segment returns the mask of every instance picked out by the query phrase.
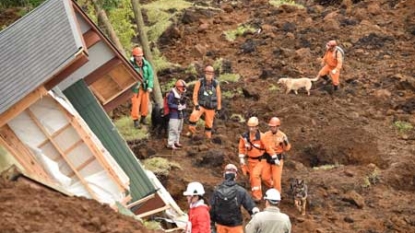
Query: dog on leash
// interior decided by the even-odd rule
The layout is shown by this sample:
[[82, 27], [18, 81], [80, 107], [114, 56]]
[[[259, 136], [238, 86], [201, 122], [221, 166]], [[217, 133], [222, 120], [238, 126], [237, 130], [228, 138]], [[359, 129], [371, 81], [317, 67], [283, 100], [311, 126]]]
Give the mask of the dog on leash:
[[299, 212], [303, 215], [307, 214], [306, 213], [306, 206], [308, 194], [308, 188], [304, 180], [300, 179], [295, 179], [290, 183], [290, 188], [295, 207], [296, 207]]
[[293, 90], [297, 96], [299, 89], [304, 88], [306, 89], [308, 95], [310, 95], [310, 91], [312, 86], [312, 80], [313, 82], [318, 80], [318, 78], [311, 79], [309, 78], [300, 78], [296, 79], [290, 78], [280, 78], [277, 83], [280, 84], [284, 85], [286, 90], [285, 93], [286, 94]]

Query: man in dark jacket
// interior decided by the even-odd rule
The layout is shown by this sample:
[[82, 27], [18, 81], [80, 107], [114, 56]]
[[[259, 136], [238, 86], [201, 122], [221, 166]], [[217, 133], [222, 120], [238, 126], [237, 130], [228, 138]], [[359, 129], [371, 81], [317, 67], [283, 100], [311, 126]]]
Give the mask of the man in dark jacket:
[[232, 164], [228, 164], [225, 168], [225, 173], [224, 175], [225, 181], [218, 186], [214, 191], [210, 200], [211, 208], [210, 212], [212, 229], [215, 229], [215, 222], [216, 224], [217, 233], [243, 233], [243, 219], [241, 209], [241, 205], [252, 215], [259, 212], [259, 209], [256, 207], [254, 202], [246, 190], [235, 182], [237, 174], [237, 167]]

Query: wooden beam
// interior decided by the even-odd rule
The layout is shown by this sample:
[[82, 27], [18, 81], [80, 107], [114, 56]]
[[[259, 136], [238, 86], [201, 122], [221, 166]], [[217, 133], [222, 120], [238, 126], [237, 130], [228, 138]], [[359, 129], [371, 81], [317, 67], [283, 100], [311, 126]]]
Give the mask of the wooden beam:
[[103, 153], [91, 139], [91, 135], [88, 134], [85, 130], [81, 124], [82, 118], [80, 118], [80, 116], [70, 114], [67, 110], [60, 105], [58, 105], [60, 109], [64, 112], [68, 120], [76, 131], [80, 137], [85, 143], [85, 144], [89, 149], [98, 161], [103, 168], [108, 172], [109, 177], [111, 177], [116, 184], [120, 191], [124, 192], [127, 188], [128, 190], [128, 185], [123, 184], [122, 180], [121, 179], [106, 159], [103, 154]]
[[6, 149], [29, 174], [35, 174], [40, 177], [48, 181], [51, 181], [51, 179], [47, 173], [43, 168], [38, 162], [33, 152], [26, 147], [8, 125], [4, 125], [0, 130], [0, 145], [3, 145]]
[[84, 80], [88, 86], [90, 85], [96, 81], [101, 78], [108, 73], [113, 69], [119, 65], [123, 64], [122, 63], [120, 59], [116, 57], [113, 58], [101, 66], [85, 77]]
[[93, 154], [102, 167], [106, 170], [109, 176], [110, 177], [111, 177], [118, 187], [120, 191], [124, 192], [128, 187], [125, 187], [123, 183], [118, 175], [112, 168], [112, 167], [105, 158], [102, 151], [98, 148], [96, 144], [91, 140], [91, 136], [85, 132], [80, 123], [79, 123], [81, 119], [80, 118], [76, 116], [68, 115], [69, 113], [65, 114], [69, 117], [72, 116], [72, 119], [69, 118], [70, 121], [75, 130], [76, 130], [81, 138], [85, 143], [85, 144], [90, 150]]
[[146, 212], [142, 214], [136, 215], [136, 216], [140, 218], [144, 218], [144, 217], [152, 215], [168, 209], [171, 207], [169, 205], [165, 205], [167, 206], [164, 206], [160, 208], [154, 209], [150, 211]]
[[4, 126], [6, 123], [18, 115], [41, 98], [47, 94], [47, 90], [44, 86], [40, 86], [42, 87], [39, 87], [15, 104], [10, 108], [6, 111], [4, 113], [0, 114], [0, 127]]
[[122, 104], [127, 102], [127, 100], [128, 100], [132, 97], [133, 93], [132, 91], [128, 90], [125, 91], [121, 93], [121, 94], [114, 98], [110, 101], [106, 103], [103, 107], [106, 112], [109, 112], [116, 108], [118, 106]]
[[132, 208], [137, 205], [142, 204], [140, 203], [146, 202], [151, 199], [155, 197], [155, 196], [154, 192], [153, 194], [147, 196], [139, 200], [134, 202], [127, 205], [127, 208]]
[[36, 117], [30, 109], [28, 109], [27, 112], [30, 117], [43, 133], [50, 141], [55, 148], [61, 155], [62, 157], [68, 165], [75, 173], [80, 181], [84, 186], [87, 191], [91, 196], [92, 198], [97, 200], [97, 196], [96, 195], [89, 186], [88, 184], [82, 175], [77, 171], [76, 170], [75, 166], [71, 163], [64, 152], [51, 137], [45, 128], [41, 123]]
[[85, 53], [85, 51], [81, 50], [70, 64], [68, 65], [57, 74], [52, 77], [52, 79], [45, 84], [45, 89], [50, 90], [72, 74], [74, 72], [77, 70], [89, 61], [88, 57]]
[[135, 70], [131, 64], [129, 64], [129, 62], [121, 53], [115, 46], [100, 30], [95, 24], [85, 13], [78, 4], [74, 1], [73, 2], [74, 8], [76, 12], [80, 14], [81, 17], [89, 24], [91, 28], [97, 32], [103, 42], [105, 42], [109, 47], [115, 54], [116, 58], [122, 59], [122, 63], [124, 63], [127, 69], [127, 70], [134, 79], [138, 81], [142, 81], [143, 80], [140, 74], [137, 72]]
[[85, 43], [88, 49], [94, 45], [100, 41], [101, 41], [101, 39], [97, 33], [92, 29], [91, 29], [82, 35], [85, 41]]

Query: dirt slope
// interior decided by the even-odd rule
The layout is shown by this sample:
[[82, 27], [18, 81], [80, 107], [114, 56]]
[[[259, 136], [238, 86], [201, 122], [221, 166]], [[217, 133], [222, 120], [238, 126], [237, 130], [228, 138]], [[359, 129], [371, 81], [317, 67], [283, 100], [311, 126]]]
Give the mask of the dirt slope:
[[[235, 94], [231, 99], [226, 99], [226, 106], [215, 126], [215, 135], [212, 143], [184, 140], [187, 149], [173, 153], [164, 149], [165, 141], [154, 140], [141, 144], [136, 151], [137, 156], [142, 159], [153, 156], [161, 156], [182, 164], [184, 170], [175, 170], [165, 182], [172, 195], [186, 208], [181, 192], [189, 181], [198, 180], [206, 184], [209, 192], [221, 179], [221, 169], [228, 162], [237, 162], [237, 137], [246, 130], [244, 124], [232, 118], [232, 114], [241, 114], [245, 119], [255, 114], [262, 121], [261, 128], [265, 132], [267, 120], [275, 115], [282, 119], [282, 129], [289, 137], [293, 145], [284, 169], [283, 188], [287, 193], [290, 178], [300, 177], [306, 179], [310, 188], [310, 208], [305, 218], [297, 213], [288, 197], [282, 204], [282, 210], [288, 213], [292, 219], [294, 232], [415, 232], [414, 210], [409, 203], [414, 203], [415, 179], [413, 173], [414, 131], [400, 132], [394, 126], [394, 121], [406, 121], [414, 125], [415, 57], [415, 1], [322, 1], [324, 7], [308, 1], [306, 8], [300, 9], [290, 6], [273, 7], [265, 1], [251, 1], [223, 1], [219, 4], [212, 2], [213, 9], [190, 8], [164, 35], [159, 44], [167, 58], [185, 68], [191, 63], [199, 68], [220, 58], [225, 61], [224, 70], [240, 74], [242, 78], [236, 83], [222, 83], [222, 90]], [[292, 93], [285, 96], [281, 88], [275, 88], [279, 77], [315, 77], [320, 67], [319, 57], [323, 55], [324, 43], [331, 39], [337, 39], [346, 52], [345, 68], [341, 76], [341, 89], [337, 94], [321, 82], [316, 82], [309, 97], [303, 91], [297, 96]], [[249, 33], [239, 37], [232, 43], [225, 39], [224, 32], [243, 24], [263, 29], [260, 33]], [[173, 68], [159, 73], [164, 82], [179, 77], [192, 81], [196, 78], [187, 74], [180, 68]], [[312, 169], [323, 165], [337, 165], [332, 169]], [[205, 1], [194, 1], [195, 5], [203, 5]], [[246, 185], [246, 180], [242, 176], [241, 183]], [[151, 147], [156, 153], [148, 153]]]
[[[150, 140], [128, 142], [138, 158], [164, 157], [181, 165], [181, 169], [177, 168], [172, 170], [169, 177], [159, 177], [183, 209], [187, 209], [182, 193], [187, 183], [196, 180], [204, 183], [208, 198], [215, 184], [220, 183], [222, 167], [229, 162], [237, 162], [237, 142], [239, 135], [245, 131], [245, 124], [238, 121], [232, 114], [241, 114], [245, 119], [255, 114], [261, 121], [261, 131], [267, 130], [266, 123], [272, 115], [282, 119], [282, 129], [292, 141], [293, 149], [289, 154], [284, 168], [283, 181], [284, 200], [280, 208], [289, 215], [293, 224], [293, 232], [357, 232], [361, 233], [394, 232], [415, 232], [415, 211], [412, 206], [415, 200], [414, 152], [414, 130], [400, 133], [393, 124], [397, 121], [406, 121], [415, 125], [414, 109], [415, 103], [415, 47], [415, 0], [399, 1], [351, 1], [320, 1], [324, 7], [313, 1], [306, 1], [306, 8], [300, 9], [289, 6], [274, 7], [262, 0], [207, 1], [199, 0], [194, 2], [195, 7], [187, 10], [177, 22], [161, 38], [158, 45], [169, 60], [181, 65], [159, 72], [162, 83], [167, 83], [170, 79], [181, 77], [190, 82], [197, 78], [183, 72], [190, 63], [199, 68], [220, 58], [224, 60], [223, 72], [233, 72], [242, 75], [238, 83], [221, 83], [223, 91], [235, 94], [225, 100], [225, 107], [216, 123], [213, 142], [183, 138], [184, 150], [173, 152], [165, 149], [165, 140], [154, 137]], [[0, 230], [4, 232], [146, 232], [129, 219], [116, 215], [107, 207], [82, 198], [66, 198], [61, 195], [35, 190], [20, 184], [0, 182]], [[314, 77], [318, 71], [325, 42], [331, 39], [337, 39], [346, 52], [345, 68], [341, 77], [341, 90], [335, 94], [321, 82], [314, 83], [310, 97], [303, 93], [285, 95], [276, 83], [279, 77]], [[304, 218], [297, 213], [287, 193], [290, 178], [301, 177], [307, 181], [310, 191], [310, 202], [307, 214]], [[240, 23], [263, 29], [258, 33], [251, 33], [238, 37], [233, 43], [225, 40], [224, 31], [236, 28]], [[241, 176], [239, 181], [249, 189], [246, 178]], [[321, 165], [337, 165], [330, 169], [323, 169]], [[23, 217], [28, 224], [22, 225]], [[209, 5], [213, 8], [198, 8]]]

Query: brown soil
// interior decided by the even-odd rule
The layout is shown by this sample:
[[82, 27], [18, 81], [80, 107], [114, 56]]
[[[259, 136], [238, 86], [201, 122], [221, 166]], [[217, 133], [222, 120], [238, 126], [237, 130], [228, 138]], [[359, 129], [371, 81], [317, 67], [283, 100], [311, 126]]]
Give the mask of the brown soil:
[[[215, 185], [221, 181], [222, 167], [229, 162], [237, 163], [237, 143], [239, 135], [246, 130], [245, 124], [237, 121], [233, 114], [240, 114], [246, 119], [255, 114], [261, 121], [261, 131], [267, 130], [266, 122], [275, 115], [281, 118], [283, 131], [287, 134], [293, 145], [284, 168], [283, 185], [285, 199], [280, 208], [291, 217], [294, 232], [415, 232], [415, 212], [410, 203], [414, 203], [415, 181], [413, 170], [414, 162], [414, 130], [400, 133], [394, 125], [395, 121], [405, 121], [415, 125], [415, 69], [413, 65], [415, 58], [415, 1], [320, 1], [324, 7], [309, 0], [305, 9], [299, 9], [289, 6], [273, 7], [264, 0], [247, 1], [225, 1], [211, 5], [220, 8], [210, 10], [190, 9], [164, 34], [159, 44], [164, 55], [171, 61], [185, 67], [193, 63], [200, 73], [202, 67], [220, 58], [224, 60], [223, 71], [241, 74], [241, 79], [236, 83], [222, 83], [223, 92], [234, 93], [233, 97], [225, 99], [225, 109], [216, 121], [213, 142], [194, 141], [184, 138], [185, 149], [173, 153], [164, 149], [165, 141], [152, 140], [142, 144], [135, 154], [142, 159], [153, 156], [160, 156], [181, 164], [183, 170], [173, 170], [166, 182], [166, 187], [183, 208], [187, 208], [181, 193], [188, 182], [196, 180], [206, 185], [209, 195]], [[345, 50], [345, 67], [341, 75], [341, 90], [335, 93], [320, 81], [314, 84], [310, 97], [303, 90], [298, 94], [284, 94], [281, 87], [272, 89], [280, 77], [315, 77], [320, 67], [319, 57], [323, 55], [324, 44], [331, 39], [337, 39]], [[287, 193], [290, 179], [299, 177], [305, 179], [310, 188], [310, 202], [307, 214], [304, 218], [296, 211]], [[263, 29], [260, 33], [248, 33], [231, 42], [225, 40], [224, 32], [243, 24]], [[189, 82], [195, 80], [194, 76], [187, 74], [181, 69], [173, 68], [160, 73], [161, 82], [180, 77]], [[323, 165], [337, 165], [332, 169], [314, 169]], [[245, 176], [238, 180], [249, 189]], [[147, 147], [158, 152], [150, 156]], [[204, 5], [205, 1], [194, 1], [195, 5]], [[198, 130], [203, 136], [203, 128]]]
[[[168, 177], [160, 177], [165, 186], [183, 209], [187, 209], [182, 193], [189, 181], [202, 181], [209, 197], [215, 185], [221, 181], [222, 168], [227, 162], [237, 163], [237, 143], [239, 135], [246, 130], [245, 124], [238, 121], [234, 114], [239, 114], [246, 119], [255, 114], [261, 121], [261, 131], [267, 130], [266, 123], [273, 115], [282, 119], [282, 129], [289, 137], [294, 147], [288, 155], [283, 176], [284, 199], [281, 205], [281, 210], [289, 215], [293, 224], [293, 232], [354, 232], [365, 233], [388, 232], [415, 232], [415, 211], [412, 206], [415, 201], [414, 151], [415, 130], [400, 133], [394, 125], [395, 121], [405, 121], [415, 125], [415, 47], [415, 1], [371, 1], [306, 1], [307, 8], [299, 9], [289, 6], [273, 7], [264, 0], [236, 0], [211, 3], [212, 8], [193, 8], [186, 10], [160, 40], [158, 46], [167, 58], [182, 67], [159, 71], [161, 83], [166, 83], [173, 78], [183, 78], [187, 81], [193, 81], [196, 77], [185, 72], [189, 64], [194, 64], [200, 73], [202, 67], [220, 58], [224, 61], [223, 72], [240, 73], [241, 79], [236, 83], [221, 83], [223, 92], [234, 93], [233, 97], [225, 99], [224, 109], [215, 123], [215, 130], [212, 142], [183, 138], [184, 149], [173, 152], [165, 149], [166, 140], [155, 137], [147, 141], [133, 141], [129, 142], [137, 157], [143, 160], [154, 156], [163, 157], [180, 164], [182, 168], [174, 168]], [[82, 198], [70, 198], [54, 193], [33, 190], [17, 184], [0, 183], [0, 228], [13, 232], [132, 232], [137, 222], [131, 223], [129, 219], [115, 214], [107, 207]], [[279, 77], [313, 77], [317, 74], [325, 42], [331, 39], [337, 39], [346, 52], [345, 68], [341, 76], [341, 90], [335, 93], [320, 81], [313, 85], [310, 97], [303, 90], [297, 95], [291, 93], [286, 96], [277, 84]], [[309, 206], [306, 217], [300, 216], [287, 194], [290, 178], [305, 178], [309, 187]], [[260, 33], [248, 33], [231, 42], [226, 41], [223, 31], [235, 29], [240, 23], [263, 29]], [[197, 0], [193, 4], [204, 6], [210, 3], [203, 0]], [[337, 165], [332, 169], [314, 169], [324, 165]], [[246, 178], [241, 176], [239, 182], [249, 188]], [[21, 225], [22, 219], [29, 223]]]
[[0, 179], [0, 232], [5, 233], [17, 233], [30, 232], [47, 233], [56, 232], [79, 233], [89, 233], [93, 232], [108, 233], [148, 233], [155, 232], [147, 230], [139, 221], [117, 213], [107, 205], [100, 204], [94, 200], [78, 197], [69, 197], [54, 191], [29, 184], [20, 180], [16, 182], [5, 181]]

